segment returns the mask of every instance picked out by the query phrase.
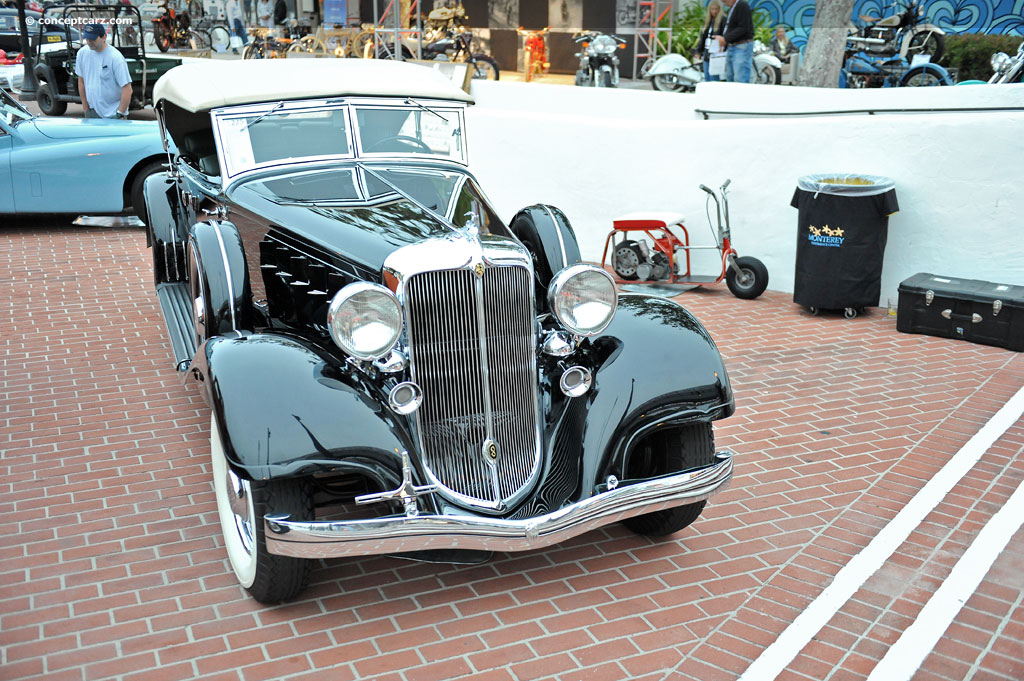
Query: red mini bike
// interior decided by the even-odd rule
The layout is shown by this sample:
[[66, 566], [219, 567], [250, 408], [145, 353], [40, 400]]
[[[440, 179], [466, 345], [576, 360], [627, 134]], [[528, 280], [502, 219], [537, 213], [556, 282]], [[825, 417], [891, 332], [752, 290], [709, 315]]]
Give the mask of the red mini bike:
[[[609, 253], [617, 284], [683, 284], [699, 286], [717, 284], [724, 279], [730, 291], [738, 298], [755, 299], [767, 288], [769, 272], [761, 261], [752, 257], [739, 257], [731, 242], [728, 206], [726, 189], [732, 180], [727, 180], [719, 189], [720, 195], [704, 185], [699, 186], [715, 201], [718, 226], [714, 245], [700, 246], [691, 245], [687, 228], [683, 225], [683, 215], [669, 213], [643, 212], [623, 215], [613, 221], [613, 229], [608, 235], [602, 257], [602, 266], [606, 266]], [[692, 250], [718, 250], [721, 261], [721, 271], [708, 275], [694, 274], [691, 269], [691, 254]], [[681, 238], [673, 229], [681, 233]]]

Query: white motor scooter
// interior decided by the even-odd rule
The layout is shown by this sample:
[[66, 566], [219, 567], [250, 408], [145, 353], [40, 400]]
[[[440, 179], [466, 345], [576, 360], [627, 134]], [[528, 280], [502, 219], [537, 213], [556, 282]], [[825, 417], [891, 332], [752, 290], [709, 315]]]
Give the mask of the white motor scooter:
[[[654, 62], [649, 61], [641, 70], [641, 77], [650, 80], [653, 88], [658, 91], [679, 92], [693, 91], [698, 83], [704, 81], [700, 63], [692, 63], [682, 55], [673, 53], [662, 56]], [[752, 83], [774, 85], [782, 83], [782, 62], [764, 45], [759, 41], [755, 41], [753, 61]]]

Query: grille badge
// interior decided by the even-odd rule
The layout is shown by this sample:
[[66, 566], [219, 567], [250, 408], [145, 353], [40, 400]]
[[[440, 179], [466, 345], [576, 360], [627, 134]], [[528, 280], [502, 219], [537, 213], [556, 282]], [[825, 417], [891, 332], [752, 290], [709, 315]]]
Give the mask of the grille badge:
[[483, 263], [478, 263], [474, 266], [474, 270], [477, 276], [483, 277], [485, 267], [484, 267]]
[[496, 462], [500, 452], [499, 444], [494, 440], [489, 438], [483, 442], [482, 451], [486, 460], [492, 463]]

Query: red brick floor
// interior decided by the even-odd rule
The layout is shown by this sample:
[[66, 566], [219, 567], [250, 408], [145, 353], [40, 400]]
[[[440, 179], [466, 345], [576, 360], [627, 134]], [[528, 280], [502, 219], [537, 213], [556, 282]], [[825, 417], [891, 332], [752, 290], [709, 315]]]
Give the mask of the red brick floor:
[[[855, 320], [808, 316], [786, 294], [770, 292], [755, 301], [737, 301], [724, 287], [683, 294], [678, 300], [704, 321], [725, 355], [737, 395], [738, 413], [717, 428], [718, 444], [738, 452], [736, 480], [693, 527], [665, 541], [652, 541], [615, 526], [546, 550], [502, 556], [476, 568], [419, 564], [386, 557], [325, 561], [300, 602], [268, 609], [247, 598], [232, 576], [223, 551], [210, 482], [207, 408], [175, 375], [152, 285], [144, 233], [138, 228], [80, 227], [5, 219], [0, 225], [0, 514], [0, 679], [171, 681], [175, 679], [477, 680], [736, 679], [966, 441], [1024, 384], [1024, 357], [1006, 350], [895, 332], [895, 321], [876, 310]], [[1019, 419], [785, 669], [780, 680], [863, 679], [911, 622], [987, 521], [1024, 479], [1024, 424]], [[1024, 675], [1024, 533], [1018, 531], [914, 678], [920, 681], [1020, 680]]]

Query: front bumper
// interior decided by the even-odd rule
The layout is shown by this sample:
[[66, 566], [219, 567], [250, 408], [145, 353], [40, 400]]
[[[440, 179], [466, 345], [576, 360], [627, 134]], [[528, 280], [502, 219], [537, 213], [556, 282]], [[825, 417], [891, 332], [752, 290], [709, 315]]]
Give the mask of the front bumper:
[[268, 551], [273, 554], [305, 558], [318, 558], [385, 554], [434, 549], [465, 549], [507, 552], [537, 549], [560, 543], [588, 531], [635, 516], [702, 501], [725, 489], [733, 475], [733, 453], [721, 450], [717, 455], [718, 463], [701, 470], [664, 477], [609, 490], [544, 515], [522, 520], [513, 520], [465, 515], [424, 515], [380, 518], [367, 520], [295, 522], [286, 520], [265, 520], [265, 535]]

